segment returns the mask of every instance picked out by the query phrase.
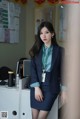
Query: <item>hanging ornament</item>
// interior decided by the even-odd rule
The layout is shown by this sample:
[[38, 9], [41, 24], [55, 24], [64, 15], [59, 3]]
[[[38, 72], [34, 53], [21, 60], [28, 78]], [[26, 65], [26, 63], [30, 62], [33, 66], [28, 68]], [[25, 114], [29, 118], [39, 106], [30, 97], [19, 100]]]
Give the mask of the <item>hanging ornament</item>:
[[59, 0], [48, 0], [49, 3], [53, 4], [59, 2]]
[[27, 0], [21, 0], [22, 5], [23, 4], [27, 3]]
[[41, 4], [45, 2], [45, 0], [36, 0], [34, 1], [38, 4]]

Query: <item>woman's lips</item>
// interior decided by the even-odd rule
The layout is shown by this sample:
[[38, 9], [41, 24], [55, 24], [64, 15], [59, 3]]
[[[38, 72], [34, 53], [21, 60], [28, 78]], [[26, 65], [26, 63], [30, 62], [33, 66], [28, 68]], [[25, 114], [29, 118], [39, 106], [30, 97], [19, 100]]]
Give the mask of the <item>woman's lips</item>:
[[43, 41], [46, 41], [48, 39], [43, 39]]

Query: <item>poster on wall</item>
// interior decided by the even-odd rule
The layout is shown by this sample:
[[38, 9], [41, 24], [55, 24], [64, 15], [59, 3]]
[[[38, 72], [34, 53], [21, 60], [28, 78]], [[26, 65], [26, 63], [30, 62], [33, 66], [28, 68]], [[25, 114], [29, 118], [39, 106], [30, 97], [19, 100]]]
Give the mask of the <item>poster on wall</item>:
[[5, 43], [18, 43], [19, 41], [19, 26], [20, 12], [20, 5], [18, 4], [16, 4], [12, 2], [10, 2], [6, 0], [1, 0], [0, 3], [0, 42]]

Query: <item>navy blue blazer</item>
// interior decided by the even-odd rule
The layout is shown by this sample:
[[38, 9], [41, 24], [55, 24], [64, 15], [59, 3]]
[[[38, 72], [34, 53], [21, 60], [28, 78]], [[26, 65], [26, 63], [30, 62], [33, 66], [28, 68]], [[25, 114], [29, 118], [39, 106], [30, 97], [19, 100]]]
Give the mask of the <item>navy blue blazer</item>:
[[[46, 83], [45, 84], [49, 86], [49, 87], [53, 93], [58, 93], [60, 90], [61, 76], [62, 76], [61, 71], [62, 73], [62, 60], [63, 52], [63, 48], [57, 45], [53, 45], [52, 61], [51, 64], [51, 72], [46, 72]], [[41, 78], [42, 74], [42, 49], [41, 49], [38, 55], [31, 59], [31, 84], [37, 82], [39, 82], [40, 86], [41, 84], [42, 76]]]

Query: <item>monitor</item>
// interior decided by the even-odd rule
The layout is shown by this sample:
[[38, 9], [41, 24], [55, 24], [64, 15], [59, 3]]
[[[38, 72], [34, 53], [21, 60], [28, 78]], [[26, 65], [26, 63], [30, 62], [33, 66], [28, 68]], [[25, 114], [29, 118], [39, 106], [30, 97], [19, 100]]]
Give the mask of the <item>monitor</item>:
[[31, 60], [29, 59], [25, 60], [23, 60], [23, 76], [26, 77], [30, 77], [31, 75], [30, 70]]

